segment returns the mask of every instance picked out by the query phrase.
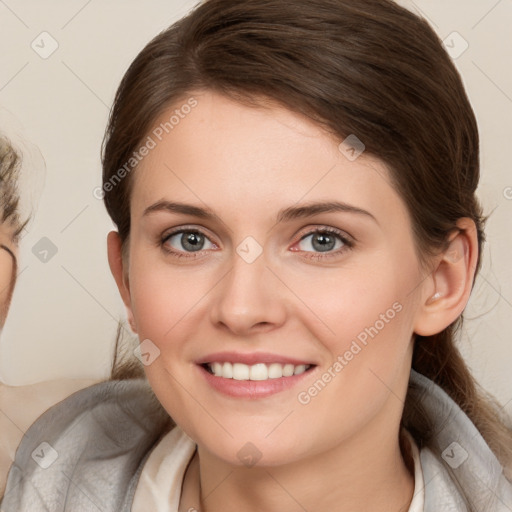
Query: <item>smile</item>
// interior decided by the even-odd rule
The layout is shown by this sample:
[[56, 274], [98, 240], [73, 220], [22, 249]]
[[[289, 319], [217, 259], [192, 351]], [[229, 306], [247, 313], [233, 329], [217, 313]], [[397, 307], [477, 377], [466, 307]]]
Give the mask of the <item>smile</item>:
[[242, 381], [263, 381], [271, 379], [276, 379], [284, 377], [291, 377], [295, 375], [299, 375], [310, 369], [314, 365], [306, 365], [302, 364], [298, 365], [274, 363], [268, 364], [262, 363], [258, 363], [251, 365], [241, 363], [221, 362], [213, 362], [202, 365], [208, 372], [217, 377]]

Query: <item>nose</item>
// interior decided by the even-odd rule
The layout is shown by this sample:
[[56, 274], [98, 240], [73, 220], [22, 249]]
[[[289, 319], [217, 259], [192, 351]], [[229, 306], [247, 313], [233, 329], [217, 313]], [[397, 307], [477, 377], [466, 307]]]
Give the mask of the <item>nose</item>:
[[253, 262], [249, 263], [235, 253], [233, 257], [233, 266], [215, 288], [214, 303], [211, 309], [211, 320], [214, 325], [237, 335], [247, 335], [269, 331], [281, 326], [284, 322], [286, 317], [286, 290], [282, 283], [268, 267], [263, 253]]

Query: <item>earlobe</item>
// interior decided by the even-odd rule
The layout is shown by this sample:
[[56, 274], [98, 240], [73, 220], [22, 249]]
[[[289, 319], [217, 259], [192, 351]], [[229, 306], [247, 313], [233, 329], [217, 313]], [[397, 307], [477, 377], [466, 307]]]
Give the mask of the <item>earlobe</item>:
[[107, 241], [107, 247], [109, 266], [116, 283], [122, 299], [127, 311], [127, 319], [133, 331], [137, 333], [132, 310], [127, 269], [125, 269], [125, 262], [123, 261], [122, 246], [122, 242], [118, 233], [113, 231], [108, 234]]
[[458, 229], [450, 238], [449, 246], [438, 258], [437, 263], [429, 278], [425, 280], [424, 295], [415, 321], [414, 332], [419, 335], [426, 336], [437, 334], [454, 322], [464, 310], [469, 299], [472, 287], [478, 254], [478, 242], [476, 228], [474, 221], [468, 218], [461, 218], [457, 224]]

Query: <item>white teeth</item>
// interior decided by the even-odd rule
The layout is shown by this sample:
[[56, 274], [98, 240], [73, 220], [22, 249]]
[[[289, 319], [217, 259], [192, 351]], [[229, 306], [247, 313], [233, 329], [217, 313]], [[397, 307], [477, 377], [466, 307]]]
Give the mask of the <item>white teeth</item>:
[[250, 366], [242, 363], [218, 362], [214, 362], [207, 365], [213, 374], [218, 377], [229, 378], [236, 380], [245, 380], [260, 381], [284, 377], [289, 377], [301, 374], [311, 367], [311, 365], [299, 365], [287, 364], [283, 365], [278, 363], [274, 363], [267, 365], [263, 363], [258, 363]]
[[225, 362], [222, 366], [222, 375], [226, 378], [233, 378], [233, 367], [232, 363], [228, 362]]
[[275, 363], [273, 363], [269, 365], [268, 370], [268, 377], [272, 379], [275, 378], [281, 378], [283, 375], [283, 369], [281, 364]]
[[[244, 364], [237, 363], [233, 363], [233, 379], [238, 380], [249, 380], [250, 374], [250, 367]], [[218, 375], [221, 376], [223, 375]]]
[[295, 367], [294, 371], [294, 375], [298, 375], [304, 373], [306, 370], [306, 365], [299, 365]]
[[253, 364], [250, 368], [250, 380], [267, 380], [268, 378], [268, 370], [266, 365], [262, 363], [254, 365]]
[[290, 364], [285, 364], [283, 368], [283, 376], [286, 377], [292, 376], [294, 373], [294, 365]]

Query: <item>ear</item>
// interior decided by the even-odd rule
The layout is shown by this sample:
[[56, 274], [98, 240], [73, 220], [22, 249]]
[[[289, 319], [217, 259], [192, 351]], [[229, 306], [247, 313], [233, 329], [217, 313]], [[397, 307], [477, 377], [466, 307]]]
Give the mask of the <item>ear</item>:
[[125, 262], [123, 261], [122, 248], [122, 243], [119, 234], [113, 230], [107, 237], [107, 247], [109, 266], [118, 288], [122, 299], [127, 311], [127, 319], [133, 331], [137, 332], [132, 309], [128, 275], [128, 269], [125, 268]]
[[433, 271], [425, 281], [422, 290], [421, 303], [415, 320], [414, 331], [417, 335], [430, 336], [439, 333], [457, 319], [463, 311], [469, 299], [473, 283], [478, 254], [478, 240], [476, 226], [473, 220], [468, 218], [461, 218], [457, 223], [458, 231], [451, 235], [448, 248], [438, 257]]

